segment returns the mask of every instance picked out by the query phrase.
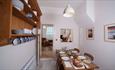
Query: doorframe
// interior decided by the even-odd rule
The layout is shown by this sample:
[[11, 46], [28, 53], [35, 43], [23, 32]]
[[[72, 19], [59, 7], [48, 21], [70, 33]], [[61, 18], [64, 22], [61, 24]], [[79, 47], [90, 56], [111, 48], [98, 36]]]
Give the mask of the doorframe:
[[[42, 55], [42, 42], [43, 32], [42, 34], [43, 30], [43, 25], [51, 25], [54, 29], [54, 24], [41, 24], [41, 29], [40, 42], [40, 59]], [[53, 35], [53, 43], [54, 41], [54, 33]], [[53, 47], [52, 48], [52, 53], [53, 51]], [[53, 45], [52, 46], [54, 46], [54, 42]], [[54, 31], [53, 30], [53, 32], [54, 32]]]

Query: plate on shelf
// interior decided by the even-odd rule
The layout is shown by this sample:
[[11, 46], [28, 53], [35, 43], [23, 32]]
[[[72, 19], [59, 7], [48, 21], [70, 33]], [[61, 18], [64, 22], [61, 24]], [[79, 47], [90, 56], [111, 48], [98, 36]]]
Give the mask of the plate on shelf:
[[23, 41], [23, 37], [20, 38], [21, 43], [25, 42]]
[[20, 11], [22, 11], [24, 8], [24, 4], [19, 0], [12, 0], [12, 3], [14, 7]]
[[26, 4], [28, 4], [28, 0], [25, 0]]
[[36, 17], [37, 15], [37, 11], [33, 11], [33, 12], [35, 15]]
[[32, 34], [35, 35], [37, 34], [36, 31], [38, 29], [34, 28], [32, 30]]
[[32, 13], [27, 13], [26, 16], [28, 18], [32, 18], [33, 17]]

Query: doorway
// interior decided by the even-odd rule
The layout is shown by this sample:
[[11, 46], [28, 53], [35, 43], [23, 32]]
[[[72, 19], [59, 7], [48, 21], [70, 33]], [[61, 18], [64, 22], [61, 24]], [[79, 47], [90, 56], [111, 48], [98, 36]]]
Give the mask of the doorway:
[[44, 58], [49, 58], [53, 57], [53, 24], [42, 24], [42, 47], [41, 51], [42, 49], [42, 53], [41, 57]]

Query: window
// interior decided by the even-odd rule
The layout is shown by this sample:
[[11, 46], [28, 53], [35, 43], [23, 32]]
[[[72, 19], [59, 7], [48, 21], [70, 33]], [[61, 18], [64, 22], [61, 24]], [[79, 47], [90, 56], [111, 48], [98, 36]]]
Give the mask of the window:
[[53, 27], [47, 27], [46, 35], [53, 35]]

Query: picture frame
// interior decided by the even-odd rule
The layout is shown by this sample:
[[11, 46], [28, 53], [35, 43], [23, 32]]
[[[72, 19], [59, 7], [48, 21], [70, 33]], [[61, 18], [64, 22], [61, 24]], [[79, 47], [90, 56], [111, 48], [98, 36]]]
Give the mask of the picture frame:
[[90, 28], [87, 28], [86, 31], [86, 39], [89, 40], [94, 40], [94, 27]]
[[72, 42], [73, 40], [72, 41], [73, 37], [72, 30], [73, 29], [64, 28], [60, 29], [60, 41], [63, 42]]
[[104, 40], [107, 41], [111, 42], [115, 42], [115, 23], [111, 23], [113, 24], [108, 24], [104, 26]]

